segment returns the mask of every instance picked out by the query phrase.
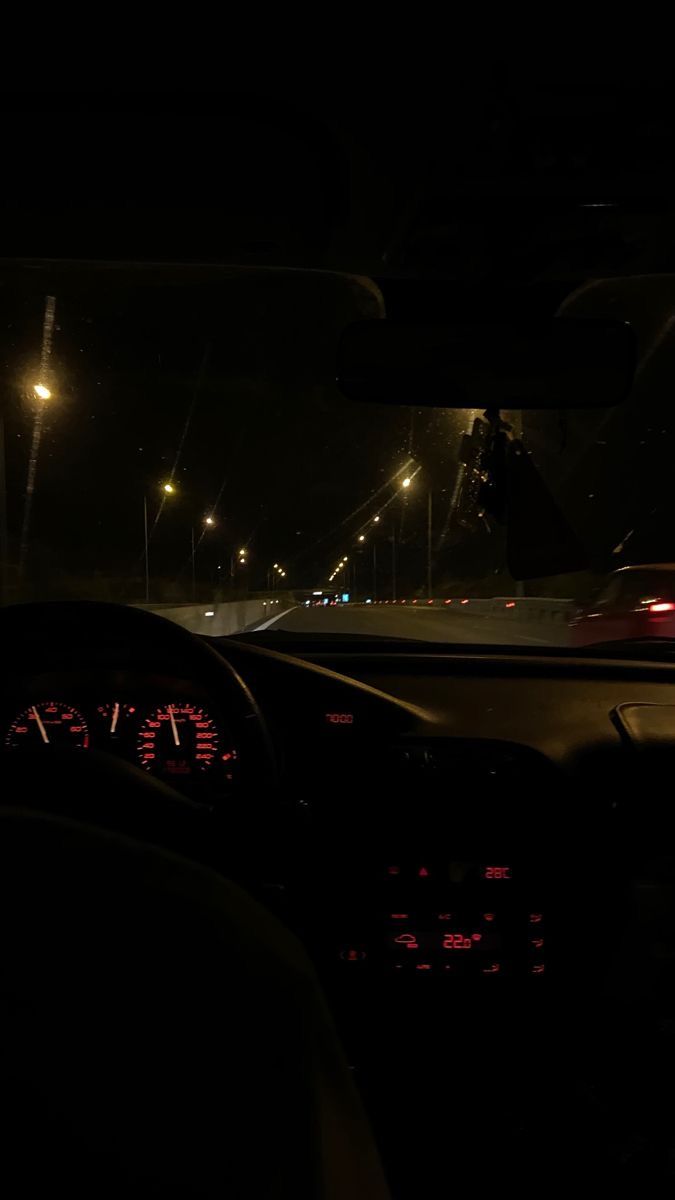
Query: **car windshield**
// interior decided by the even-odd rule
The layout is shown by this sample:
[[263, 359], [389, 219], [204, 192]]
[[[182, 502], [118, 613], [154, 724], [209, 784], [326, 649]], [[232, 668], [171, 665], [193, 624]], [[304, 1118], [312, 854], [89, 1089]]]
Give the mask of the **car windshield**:
[[634, 325], [642, 357], [629, 401], [611, 410], [505, 413], [511, 434], [522, 439], [550, 503], [565, 523], [575, 551], [556, 560], [535, 492], [528, 522], [515, 532], [534, 564], [524, 579], [509, 570], [508, 527], [481, 501], [487, 424], [483, 412], [405, 405], [355, 403], [342, 396], [335, 383], [337, 342], [350, 322], [385, 316], [391, 303], [386, 280], [323, 272], [222, 268], [13, 264], [2, 272], [2, 587], [4, 603], [72, 598], [154, 607], [198, 633], [276, 637], [386, 637], [432, 642], [564, 647], [575, 643], [575, 628], [588, 610], [596, 612], [592, 641], [669, 633], [664, 627], [604, 627], [596, 614], [609, 606], [668, 603], [675, 595], [670, 512], [672, 312], [675, 280], [615, 279], [559, 288], [550, 313], [619, 318]]

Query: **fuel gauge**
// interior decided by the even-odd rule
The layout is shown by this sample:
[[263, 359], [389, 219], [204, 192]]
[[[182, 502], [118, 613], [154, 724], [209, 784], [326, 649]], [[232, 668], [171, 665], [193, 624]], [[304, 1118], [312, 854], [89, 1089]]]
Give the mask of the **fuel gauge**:
[[137, 711], [136, 706], [116, 701], [109, 703], [97, 706], [97, 713], [99, 733], [103, 735], [107, 741], [121, 747], [135, 734], [135, 719]]

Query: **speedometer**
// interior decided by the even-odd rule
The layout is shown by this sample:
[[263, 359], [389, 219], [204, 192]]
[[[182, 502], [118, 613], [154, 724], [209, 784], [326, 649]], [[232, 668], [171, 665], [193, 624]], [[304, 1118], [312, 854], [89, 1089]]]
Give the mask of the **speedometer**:
[[89, 731], [85, 719], [79, 711], [67, 703], [56, 701], [46, 701], [31, 705], [18, 715], [11, 724], [5, 736], [5, 747], [12, 749], [29, 749], [40, 746], [65, 745], [77, 749], [86, 749], [89, 745]]
[[155, 708], [140, 724], [137, 740], [137, 755], [142, 767], [151, 772], [172, 777], [187, 777], [209, 771], [216, 761], [219, 747], [218, 731], [214, 721], [205, 709], [195, 704], [180, 701]]

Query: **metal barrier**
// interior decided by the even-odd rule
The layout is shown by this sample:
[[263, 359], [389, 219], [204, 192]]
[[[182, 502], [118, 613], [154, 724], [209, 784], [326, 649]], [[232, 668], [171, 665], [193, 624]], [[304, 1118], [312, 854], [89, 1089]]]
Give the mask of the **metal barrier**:
[[416, 607], [420, 609], [431, 608], [451, 614], [476, 618], [482, 616], [512, 621], [547, 622], [564, 625], [568, 624], [576, 606], [574, 601], [560, 598], [542, 597], [507, 597], [488, 598], [460, 597], [427, 599], [418, 597], [394, 600], [380, 600], [372, 602], [378, 605]]

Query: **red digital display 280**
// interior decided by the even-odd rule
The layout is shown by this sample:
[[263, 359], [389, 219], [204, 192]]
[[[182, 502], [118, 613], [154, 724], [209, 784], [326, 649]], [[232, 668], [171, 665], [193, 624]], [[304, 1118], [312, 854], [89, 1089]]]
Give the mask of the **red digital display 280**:
[[486, 880], [508, 880], [512, 878], [511, 867], [507, 865], [482, 866], [482, 878]]

